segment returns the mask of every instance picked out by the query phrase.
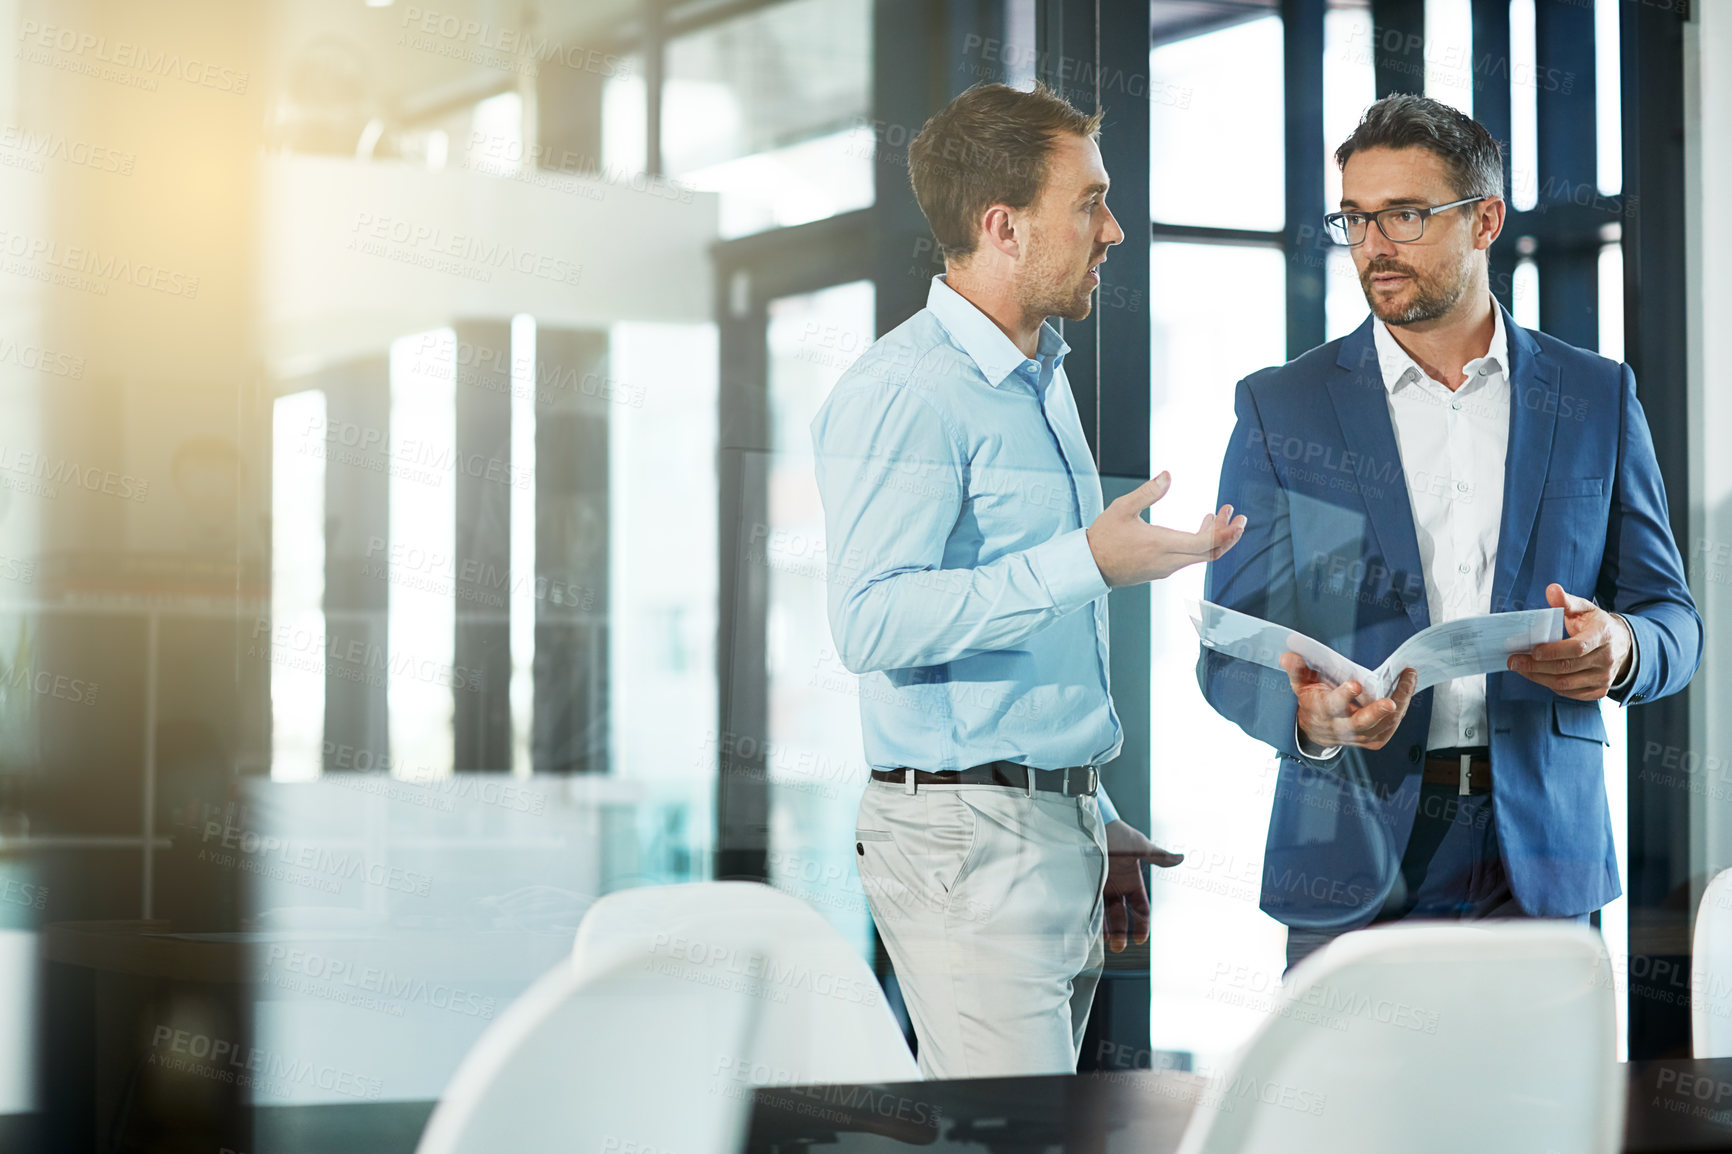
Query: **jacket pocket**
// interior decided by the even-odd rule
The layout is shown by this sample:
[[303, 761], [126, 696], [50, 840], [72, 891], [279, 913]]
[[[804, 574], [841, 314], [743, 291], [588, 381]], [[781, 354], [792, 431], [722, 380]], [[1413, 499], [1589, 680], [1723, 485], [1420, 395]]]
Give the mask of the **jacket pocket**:
[[1607, 745], [1607, 735], [1598, 703], [1581, 702], [1565, 699], [1552, 701], [1552, 722], [1554, 733], [1560, 736], [1591, 740]]
[[1589, 496], [1600, 496], [1603, 491], [1603, 478], [1596, 477], [1584, 478], [1570, 478], [1566, 477], [1547, 481], [1542, 490], [1541, 499]]

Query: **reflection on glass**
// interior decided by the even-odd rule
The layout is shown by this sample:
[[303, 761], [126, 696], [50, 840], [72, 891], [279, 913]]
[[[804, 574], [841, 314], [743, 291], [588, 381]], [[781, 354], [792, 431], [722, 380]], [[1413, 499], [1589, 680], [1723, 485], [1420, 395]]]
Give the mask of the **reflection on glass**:
[[394, 340], [390, 351], [389, 488], [387, 653], [389, 749], [393, 776], [419, 780], [449, 776], [453, 765], [454, 683], [463, 680], [473, 692], [481, 689], [454, 671], [455, 603], [451, 576], [455, 559], [455, 488], [457, 460], [455, 418], [456, 333], [447, 329]]
[[646, 170], [647, 122], [647, 99], [641, 57], [625, 57], [624, 66], [604, 82], [602, 103], [602, 160], [604, 171], [611, 173], [636, 174]]
[[1620, 0], [1594, 0], [1595, 29], [1596, 160], [1598, 190], [1604, 195], [1616, 195], [1622, 188], [1621, 79]]
[[[1282, 24], [1278, 17], [1268, 17], [1156, 47], [1150, 54], [1151, 134], [1151, 214], [1162, 223], [1273, 230], [1283, 227], [1284, 131]], [[1233, 147], [1222, 149], [1220, 135], [1224, 125], [1232, 125]], [[1197, 157], [1208, 157], [1207, 179], [1200, 178]]]
[[875, 294], [870, 283], [861, 282], [771, 302], [769, 324], [769, 378], [773, 457], [769, 477], [768, 577], [769, 753], [765, 761], [771, 786], [771, 881], [812, 903], [865, 954], [869, 946], [869, 921], [854, 862], [852, 828], [869, 770], [864, 761], [857, 678], [843, 667], [832, 642], [826, 604], [824, 519], [814, 473], [809, 426], [834, 384], [873, 339]]
[[[510, 704], [512, 720], [512, 772], [519, 777], [532, 773], [531, 741], [533, 716], [536, 584], [535, 567], [536, 485], [511, 484], [509, 498], [509, 643], [511, 655]], [[514, 475], [536, 477], [536, 327], [533, 317], [521, 315], [512, 318], [510, 333], [510, 453]]]
[[1343, 246], [1332, 246], [1327, 252], [1325, 299], [1326, 321], [1325, 340], [1334, 340], [1350, 333], [1367, 319], [1369, 308], [1350, 251]]
[[1539, 180], [1537, 153], [1538, 122], [1536, 72], [1537, 48], [1535, 0], [1510, 0], [1510, 33], [1511, 135], [1507, 160], [1511, 177], [1513, 207], [1519, 211], [1531, 210], [1537, 203]]
[[[1194, 675], [1198, 646], [1184, 611], [1184, 601], [1201, 596], [1204, 568], [1198, 565], [1152, 585], [1152, 839], [1191, 856], [1179, 868], [1153, 871], [1151, 1037], [1154, 1048], [1194, 1052], [1200, 1069], [1210, 1070], [1255, 1028], [1263, 1016], [1253, 1007], [1226, 1004], [1217, 978], [1222, 967], [1245, 968], [1272, 984], [1284, 968], [1284, 929], [1258, 910], [1263, 849], [1275, 782], [1273, 753], [1215, 712], [1202, 698]], [[1171, 470], [1174, 486], [1158, 508], [1161, 523], [1185, 526], [1213, 510], [1222, 457], [1233, 426], [1234, 385], [1246, 374], [1285, 360], [1284, 259], [1274, 248], [1158, 243], [1151, 247], [1153, 358], [1151, 447], [1153, 470]], [[1259, 510], [1238, 510], [1255, 519]]]
[[663, 109], [663, 147], [666, 167], [673, 176], [833, 132], [864, 115], [869, 106], [870, 58], [870, 6], [866, 0], [789, 0], [676, 39], [667, 48], [667, 85]]
[[[1601, 910], [1600, 930], [1612, 958], [1628, 958], [1629, 940], [1628, 860], [1626, 851], [1628, 824], [1627, 715], [1623, 709], [1602, 701], [1601, 710], [1608, 736], [1605, 765], [1606, 789], [1619, 872], [1620, 896]], [[1600, 354], [1617, 361], [1624, 360], [1624, 264], [1621, 243], [1603, 245], [1599, 258], [1599, 350]], [[1619, 1022], [1617, 1033], [1619, 1060], [1626, 1060], [1628, 1045], [1627, 1026], [1628, 1010], [1627, 969], [1615, 968]]]
[[[716, 771], [717, 487], [714, 456], [717, 433], [717, 343], [714, 325], [630, 324], [614, 325], [609, 335], [610, 372], [628, 401], [612, 406], [609, 439], [612, 538], [609, 557], [613, 643], [610, 656], [612, 761], [616, 773], [637, 781], [674, 783], [712, 780]], [[707, 809], [692, 813], [690, 836], [708, 840]], [[694, 792], [694, 804], [708, 806], [709, 789]]]
[[271, 662], [272, 740], [271, 775], [275, 780], [296, 781], [318, 778], [322, 767], [321, 745], [325, 707], [325, 621], [323, 612], [325, 552], [325, 462], [321, 442], [310, 442], [307, 432], [326, 428], [326, 403], [323, 391], [309, 390], [277, 398], [273, 411], [271, 620], [273, 633], [286, 628], [292, 636], [305, 633], [310, 643], [292, 647], [300, 662], [276, 661]]
[[1541, 321], [1539, 302], [1540, 279], [1537, 265], [1532, 259], [1524, 259], [1518, 262], [1512, 277], [1512, 318], [1523, 328], [1538, 329]]
[[662, 121], [663, 165], [670, 176], [697, 189], [721, 193], [720, 231], [724, 238], [814, 220], [870, 205], [873, 198], [871, 167], [875, 140], [864, 122], [870, 106], [870, 7], [866, 0], [790, 0], [676, 39], [668, 46]]
[[738, 237], [771, 228], [792, 226], [871, 206], [874, 196], [872, 161], [875, 139], [870, 127], [854, 127], [834, 134], [684, 173], [681, 182], [698, 190], [720, 193], [718, 232], [722, 238]]
[[1469, 116], [1473, 115], [1472, 23], [1471, 0], [1427, 0], [1424, 6], [1424, 45], [1422, 61], [1411, 59], [1412, 54], [1402, 54], [1403, 63], [1409, 62], [1422, 68], [1424, 95], [1454, 107]]
[[[1325, 16], [1325, 53], [1323, 98], [1325, 198], [1326, 211], [1333, 211], [1340, 205], [1340, 172], [1334, 158], [1335, 150], [1352, 132], [1366, 108], [1375, 101], [1375, 76], [1372, 46], [1374, 31], [1369, 8], [1331, 9]], [[1331, 336], [1339, 335], [1331, 323]]]

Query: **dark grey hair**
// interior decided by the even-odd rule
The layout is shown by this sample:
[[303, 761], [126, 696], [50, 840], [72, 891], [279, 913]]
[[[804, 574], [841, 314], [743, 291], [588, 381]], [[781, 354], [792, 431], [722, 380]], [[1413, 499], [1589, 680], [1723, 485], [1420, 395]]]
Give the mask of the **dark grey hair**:
[[1335, 160], [1342, 169], [1353, 152], [1376, 147], [1398, 148], [1417, 147], [1427, 148], [1445, 161], [1457, 197], [1503, 195], [1503, 166], [1500, 145], [1482, 125], [1451, 106], [1426, 97], [1409, 94], [1392, 94], [1370, 105], [1352, 134], [1336, 149]]

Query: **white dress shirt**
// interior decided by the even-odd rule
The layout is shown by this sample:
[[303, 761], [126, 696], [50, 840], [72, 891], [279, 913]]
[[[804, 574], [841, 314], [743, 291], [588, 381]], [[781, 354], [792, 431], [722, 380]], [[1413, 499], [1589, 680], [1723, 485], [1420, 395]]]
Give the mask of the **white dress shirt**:
[[[1494, 330], [1487, 354], [1465, 364], [1463, 381], [1454, 392], [1427, 375], [1401, 347], [1382, 320], [1373, 320], [1373, 336], [1410, 501], [1431, 624], [1489, 613], [1501, 523], [1510, 417], [1507, 338], [1500, 309], [1493, 307]], [[1489, 744], [1484, 675], [1473, 675], [1434, 686], [1428, 749]]]
[[[1431, 624], [1489, 613], [1501, 526], [1510, 418], [1508, 343], [1501, 310], [1493, 306], [1494, 331], [1486, 354], [1465, 364], [1462, 384], [1454, 392], [1426, 374], [1396, 340], [1382, 320], [1373, 318], [1373, 336], [1410, 502], [1421, 562]], [[1431, 750], [1489, 744], [1485, 674], [1436, 684], [1427, 743]], [[1308, 757], [1325, 761], [1340, 752], [1340, 746], [1318, 749], [1300, 733], [1298, 747]], [[1632, 645], [1630, 667], [1612, 688], [1621, 690], [1633, 682], [1637, 657]]]

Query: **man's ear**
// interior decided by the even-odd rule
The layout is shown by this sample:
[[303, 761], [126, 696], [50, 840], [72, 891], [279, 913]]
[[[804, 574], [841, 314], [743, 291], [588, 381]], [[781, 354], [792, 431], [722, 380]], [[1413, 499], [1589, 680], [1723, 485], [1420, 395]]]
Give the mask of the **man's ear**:
[[1020, 255], [1021, 235], [1016, 217], [1016, 210], [1002, 204], [994, 204], [987, 207], [981, 219], [982, 243], [1007, 256], [1014, 258]]
[[1475, 205], [1475, 247], [1482, 250], [1489, 249], [1500, 234], [1506, 219], [1507, 205], [1502, 196], [1494, 196]]

